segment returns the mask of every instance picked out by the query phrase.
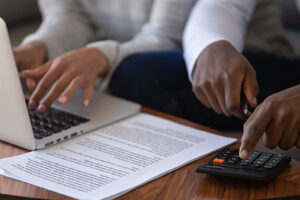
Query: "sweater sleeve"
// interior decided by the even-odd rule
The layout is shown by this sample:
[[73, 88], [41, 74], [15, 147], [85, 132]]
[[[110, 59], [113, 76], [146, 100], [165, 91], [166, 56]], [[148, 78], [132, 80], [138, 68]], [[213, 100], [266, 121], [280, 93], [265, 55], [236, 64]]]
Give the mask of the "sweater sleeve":
[[110, 74], [112, 74], [116, 67], [121, 63], [123, 59], [130, 55], [137, 53], [149, 51], [164, 50], [179, 48], [181, 48], [181, 44], [182, 36], [185, 24], [188, 18], [189, 13], [194, 3], [194, 0], [156, 0], [153, 4], [149, 21], [144, 25], [141, 31], [135, 37], [128, 41], [123, 43], [113, 40], [109, 40], [101, 41], [89, 44], [88, 47], [92, 47], [96, 48], [102, 52], [107, 58], [110, 66]]
[[184, 51], [184, 55], [190, 80], [192, 80], [193, 69], [200, 54], [206, 47], [214, 42], [221, 40], [225, 40], [231, 43], [238, 51], [242, 51], [245, 32], [246, 34], [247, 25], [251, 18], [254, 9], [256, 5], [257, 0], [199, 0], [192, 11], [185, 29], [183, 41]]
[[96, 32], [93, 27], [87, 15], [81, 5], [79, 1], [75, 0], [39, 0], [39, 5], [43, 20], [38, 30], [34, 33], [29, 35], [23, 40], [23, 44], [28, 43], [34, 41], [39, 41], [44, 43], [47, 47], [48, 59], [54, 58], [68, 51], [79, 48], [83, 47], [87, 44], [91, 42], [96, 40]]

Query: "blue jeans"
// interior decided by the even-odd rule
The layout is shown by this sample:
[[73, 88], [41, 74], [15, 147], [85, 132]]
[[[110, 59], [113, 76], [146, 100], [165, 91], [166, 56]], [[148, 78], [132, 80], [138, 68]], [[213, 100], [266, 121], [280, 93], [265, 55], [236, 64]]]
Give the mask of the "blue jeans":
[[[219, 130], [234, 129], [241, 129], [244, 122], [235, 117], [228, 118], [224, 115], [218, 115], [212, 110], [205, 107], [194, 95], [191, 84], [188, 78], [182, 50], [171, 50], [173, 51], [152, 52], [136, 54], [128, 57], [121, 63], [113, 75], [111, 81], [109, 88], [112, 94], [129, 100], [137, 102], [144, 106], [193, 121]], [[246, 56], [256, 69], [258, 82], [260, 87], [260, 95], [258, 99], [259, 102], [271, 94], [300, 83], [300, 64], [299, 60], [288, 60], [275, 57], [271, 55], [261, 55], [245, 53]]]

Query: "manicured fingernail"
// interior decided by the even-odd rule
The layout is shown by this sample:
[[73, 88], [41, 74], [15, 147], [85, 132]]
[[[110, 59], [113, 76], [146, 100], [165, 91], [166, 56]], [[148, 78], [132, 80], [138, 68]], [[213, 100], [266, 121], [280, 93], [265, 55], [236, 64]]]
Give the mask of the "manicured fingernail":
[[62, 104], [66, 104], [68, 100], [69, 99], [65, 96], [63, 96], [59, 98], [59, 102]]
[[35, 101], [34, 100], [30, 100], [29, 103], [29, 108], [33, 109], [36, 105]]
[[247, 150], [243, 150], [240, 154], [240, 156], [242, 159], [246, 159], [248, 156], [248, 151]]
[[84, 105], [86, 108], [89, 104], [89, 100], [84, 100], [83, 105], [84, 103]]
[[21, 74], [23, 77], [26, 77], [27, 74], [30, 70], [27, 69], [27, 70], [22, 71]]
[[40, 105], [39, 105], [38, 110], [40, 113], [41, 111], [41, 113], [46, 111], [46, 106], [42, 104]]
[[32, 80], [31, 79], [28, 83], [30, 88], [33, 88], [31, 89], [35, 88], [36, 84], [36, 82]]
[[26, 73], [26, 71], [22, 71], [21, 74], [22, 77], [24, 77]]

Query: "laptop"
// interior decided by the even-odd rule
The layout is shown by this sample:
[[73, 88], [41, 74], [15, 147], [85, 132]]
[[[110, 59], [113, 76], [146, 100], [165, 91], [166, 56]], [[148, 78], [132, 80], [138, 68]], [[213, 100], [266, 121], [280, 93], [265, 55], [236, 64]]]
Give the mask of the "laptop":
[[115, 97], [102, 93], [95, 93], [88, 107], [82, 105], [83, 92], [77, 92], [66, 105], [61, 105], [56, 101], [49, 110], [42, 114], [35, 109], [28, 109], [18, 72], [13, 55], [5, 22], [0, 18], [0, 107], [0, 140], [10, 143], [29, 150], [41, 149], [69, 139], [75, 136], [80, 135], [129, 117], [140, 111], [140, 105]]

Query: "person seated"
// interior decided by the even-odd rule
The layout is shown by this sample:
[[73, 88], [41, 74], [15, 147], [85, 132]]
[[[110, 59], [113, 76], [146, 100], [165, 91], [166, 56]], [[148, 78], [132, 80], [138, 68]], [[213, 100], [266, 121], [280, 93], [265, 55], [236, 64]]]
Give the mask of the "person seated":
[[[299, 83], [298, 67], [285, 68], [271, 53], [261, 59], [252, 51], [257, 49], [250, 43], [248, 52], [246, 38], [244, 56], [242, 53], [244, 36], [248, 27], [249, 42], [254, 35], [258, 39], [255, 33], [265, 33], [259, 28], [263, 27], [271, 33], [270, 39], [276, 39], [277, 46], [282, 55], [289, 54], [289, 48], [282, 36], [282, 31], [276, 22], [281, 22], [275, 17], [273, 22], [268, 24], [269, 20], [275, 12], [267, 12], [272, 6], [273, 1], [258, 1], [253, 0], [236, 2], [232, 0], [204, 0], [198, 1], [194, 8], [186, 27], [184, 41], [184, 52], [188, 69], [186, 73], [182, 51], [162, 52], [156, 51], [179, 48], [182, 32], [190, 10], [195, 3], [191, 1], [183, 1], [169, 0], [153, 2], [151, 16], [146, 26], [132, 40], [122, 43], [115, 41], [107, 40], [91, 43], [96, 40], [96, 32], [104, 37], [107, 31], [112, 38], [116, 38], [124, 31], [117, 31], [109, 7], [113, 10], [115, 3], [107, 3], [103, 6], [100, 0], [95, 2], [70, 0], [66, 1], [39, 0], [44, 17], [43, 23], [37, 33], [27, 37], [22, 45], [14, 50], [18, 67], [27, 81], [28, 87], [35, 90], [29, 102], [31, 108], [39, 104], [39, 112], [45, 111], [58, 96], [61, 103], [65, 104], [78, 89], [83, 89], [85, 93], [83, 104], [88, 105], [94, 91], [94, 82], [98, 76], [104, 77], [119, 65], [112, 78], [110, 89], [113, 94], [138, 102], [146, 106], [190, 119], [205, 125], [219, 128], [240, 127], [247, 116], [243, 115], [242, 110], [243, 98], [251, 107], [256, 108], [254, 112], [246, 123], [241, 148], [241, 157], [246, 158], [252, 150], [256, 141], [255, 135], [261, 135], [264, 128], [260, 129], [250, 123], [259, 111], [260, 106], [256, 107], [258, 103], [273, 99], [270, 95], [293, 86]], [[261, 10], [265, 8], [262, 22], [267, 22], [262, 27], [258, 20], [250, 21], [254, 9]], [[132, 32], [132, 26], [137, 22], [133, 20], [126, 27], [129, 33], [127, 39], [137, 33], [138, 27]], [[139, 5], [144, 9], [149, 5], [144, 2], [140, 4], [128, 6], [128, 11], [135, 6]], [[261, 34], [261, 40], [258, 46], [269, 41]], [[153, 51], [157, 52], [128, 56], [138, 52]], [[129, 16], [124, 20], [128, 22], [133, 13], [126, 12]], [[146, 13], [140, 25], [144, 23], [148, 17]], [[285, 141], [283, 145], [275, 142], [284, 148], [288, 146]], [[283, 71], [287, 74], [275, 73]], [[290, 78], [282, 80], [286, 75]], [[269, 66], [272, 60], [276, 62]], [[275, 84], [279, 79], [281, 84]], [[296, 86], [292, 91], [298, 91]], [[276, 135], [283, 135], [282, 131]], [[261, 89], [258, 94], [258, 85]], [[271, 140], [266, 135], [267, 141]], [[127, 10], [122, 7], [122, 11]]]
[[77, 90], [83, 89], [85, 95], [83, 101], [84, 106], [88, 105], [94, 93], [94, 84], [99, 77], [108, 81], [111, 74], [123, 59], [129, 55], [140, 52], [180, 48], [183, 30], [190, 11], [194, 4], [194, 0], [133, 0], [121, 1], [99, 0], [94, 1], [76, 0], [38, 0], [43, 19], [38, 31], [28, 36], [19, 47], [13, 49], [17, 65], [28, 86], [33, 92], [29, 102], [31, 108], [38, 106], [38, 111], [43, 112], [59, 97], [59, 102], [65, 105]]
[[[202, 0], [195, 5], [185, 29], [184, 40], [184, 56], [182, 51], [176, 51], [144, 53], [128, 57], [118, 68], [113, 75], [110, 87], [112, 94], [142, 103], [144, 105], [189, 119], [204, 125], [222, 130], [226, 129], [241, 128], [246, 120], [240, 151], [240, 156], [246, 160], [253, 150], [260, 136], [264, 134], [264, 144], [268, 147], [272, 148], [278, 145], [284, 149], [288, 149], [294, 145], [300, 149], [298, 136], [300, 132], [300, 108], [298, 104], [300, 96], [299, 90], [300, 76], [299, 60], [288, 58], [292, 53], [291, 47], [284, 38], [280, 15], [274, 1], [257, 1], [253, 0], [245, 1], [226, 0], [222, 1]], [[253, 113], [249, 112], [245, 115], [242, 110], [246, 103], [254, 109]], [[260, 30], [266, 28], [265, 32]], [[254, 9], [257, 13], [253, 14]]]

